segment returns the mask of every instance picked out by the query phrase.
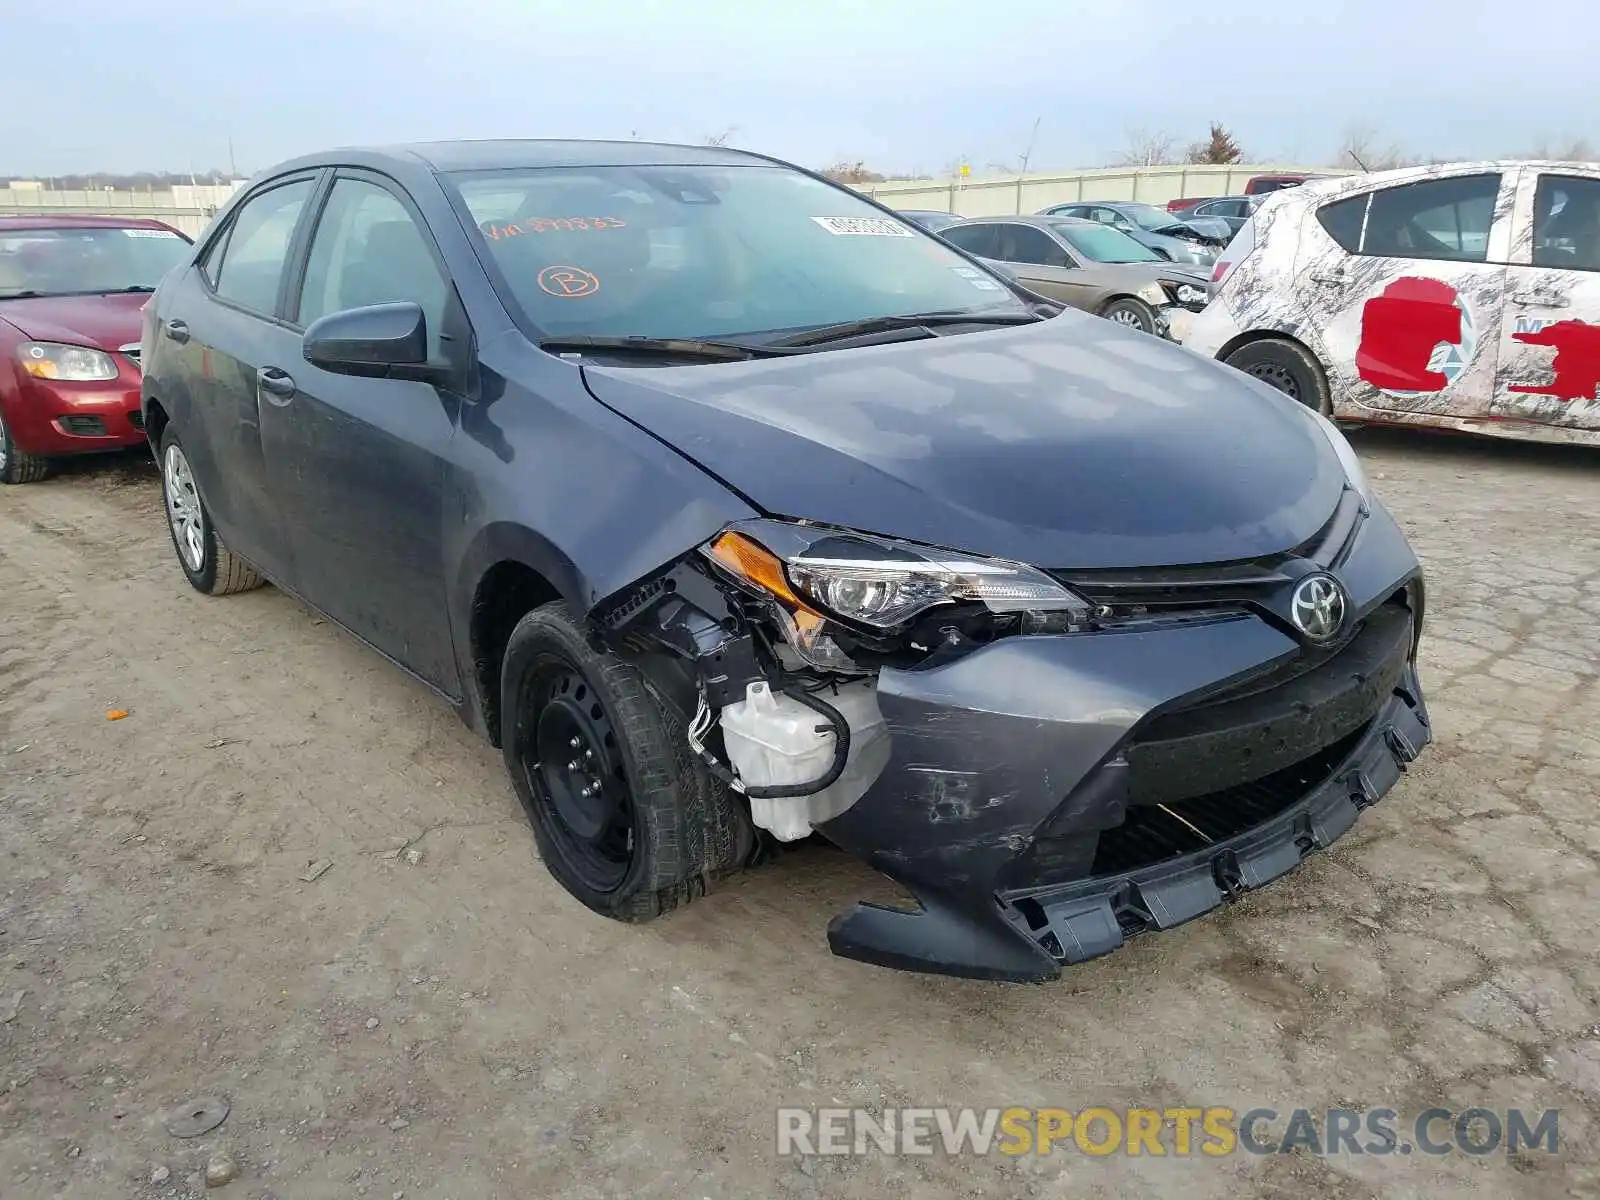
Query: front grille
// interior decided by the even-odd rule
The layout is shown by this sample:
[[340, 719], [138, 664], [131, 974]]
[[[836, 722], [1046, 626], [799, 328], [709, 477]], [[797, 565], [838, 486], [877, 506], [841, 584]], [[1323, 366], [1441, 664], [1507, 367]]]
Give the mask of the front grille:
[[67, 415], [59, 418], [59, 424], [63, 431], [73, 436], [101, 437], [106, 435], [106, 428], [102, 417], [90, 415]]
[[1324, 782], [1367, 733], [1370, 721], [1313, 755], [1265, 777], [1169, 804], [1130, 809], [1124, 823], [1100, 835], [1090, 873], [1096, 876], [1115, 875], [1225, 841], [1274, 818]]
[[1331, 518], [1310, 539], [1288, 551], [1251, 560], [1193, 566], [1125, 570], [1115, 569], [1087, 571], [1052, 569], [1046, 572], [1094, 604], [1101, 624], [1176, 618], [1211, 612], [1235, 611], [1264, 603], [1269, 596], [1290, 584], [1307, 565], [1326, 570], [1341, 563], [1353, 542], [1364, 515], [1363, 502], [1354, 490], [1346, 488]]
[[1343, 646], [1330, 652], [1305, 650], [1272, 670], [1155, 715], [1140, 726], [1124, 751], [1130, 769], [1127, 803], [1131, 806], [1170, 803], [1266, 777], [1335, 743], [1369, 719], [1388, 696], [1404, 671], [1412, 643], [1412, 619], [1403, 590], [1369, 614]]
[[139, 343], [133, 343], [119, 347], [119, 352], [133, 362], [136, 366], [140, 364], [141, 346]]
[[142, 431], [144, 428], [144, 417], [140, 410], [135, 409], [130, 411], [128, 415], [128, 420], [131, 426], [136, 429]]

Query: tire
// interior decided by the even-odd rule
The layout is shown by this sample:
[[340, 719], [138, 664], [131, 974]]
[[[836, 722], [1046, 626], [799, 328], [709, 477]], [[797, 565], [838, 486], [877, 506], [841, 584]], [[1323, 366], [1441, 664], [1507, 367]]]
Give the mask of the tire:
[[[750, 857], [755, 837], [747, 816], [725, 785], [710, 774], [688, 746], [683, 718], [654, 695], [635, 666], [593, 645], [565, 603], [557, 601], [526, 614], [510, 635], [501, 677], [502, 742], [507, 769], [532, 826], [543, 862], [556, 880], [589, 909], [613, 919], [635, 923], [651, 920], [704, 894], [711, 877], [737, 870]], [[601, 783], [600, 799], [584, 803], [579, 783]]]
[[15, 485], [36, 482], [45, 478], [51, 471], [54, 462], [49, 458], [29, 453], [19, 448], [13, 440], [2, 413], [0, 415], [0, 484]]
[[1332, 416], [1331, 394], [1324, 368], [1311, 353], [1298, 344], [1278, 338], [1268, 338], [1249, 343], [1232, 352], [1223, 361], [1229, 365], [1264, 382], [1325, 416]]
[[1148, 305], [1136, 298], [1124, 297], [1106, 304], [1099, 312], [1102, 317], [1120, 325], [1154, 335], [1156, 331], [1156, 322], [1154, 314]]
[[261, 587], [266, 581], [249, 563], [229, 550], [217, 535], [195, 485], [185, 452], [170, 428], [162, 436], [158, 463], [170, 535], [180, 565], [191, 586], [203, 594], [219, 596], [238, 593]]

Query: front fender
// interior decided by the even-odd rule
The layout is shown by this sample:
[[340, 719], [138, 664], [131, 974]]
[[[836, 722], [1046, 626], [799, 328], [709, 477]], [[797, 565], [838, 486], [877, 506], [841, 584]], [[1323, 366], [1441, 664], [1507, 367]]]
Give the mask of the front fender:
[[728, 523], [761, 515], [690, 460], [599, 402], [585, 389], [578, 365], [542, 353], [515, 333], [482, 349], [482, 399], [463, 406], [446, 497], [446, 551], [451, 568], [450, 616], [457, 658], [467, 679], [474, 679], [470, 632], [473, 599], [486, 573], [501, 562], [516, 562], [535, 571], [577, 611], [584, 612], [709, 540]]

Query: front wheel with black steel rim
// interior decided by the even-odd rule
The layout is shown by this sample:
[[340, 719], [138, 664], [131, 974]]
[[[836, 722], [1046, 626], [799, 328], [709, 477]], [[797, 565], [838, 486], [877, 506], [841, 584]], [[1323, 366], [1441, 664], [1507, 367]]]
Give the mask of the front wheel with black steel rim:
[[49, 474], [52, 464], [49, 458], [28, 453], [17, 446], [4, 419], [3, 413], [0, 413], [0, 484], [14, 485], [35, 482], [44, 478]]
[[170, 532], [180, 565], [189, 581], [196, 590], [209, 595], [227, 595], [260, 587], [265, 580], [249, 563], [229, 550], [216, 533], [196, 487], [193, 471], [183, 448], [170, 429], [162, 437], [160, 449], [161, 479]]
[[1248, 343], [1229, 354], [1223, 361], [1228, 365], [1258, 379], [1295, 400], [1327, 416], [1332, 414], [1331, 395], [1325, 372], [1316, 358], [1301, 345], [1279, 338], [1267, 338]]
[[501, 681], [502, 747], [513, 785], [527, 813], [546, 869], [577, 899], [600, 914], [630, 923], [650, 920], [703, 894], [710, 878], [736, 869], [747, 860], [755, 842], [747, 816], [722, 782], [714, 778], [688, 746], [683, 716], [655, 695], [634, 665], [594, 644], [563, 602], [552, 602], [525, 615], [513, 631], [505, 653]]
[[1100, 315], [1113, 323], [1132, 329], [1151, 334], [1156, 333], [1156, 322], [1154, 313], [1148, 305], [1137, 299], [1128, 297], [1112, 301], [1103, 308]]

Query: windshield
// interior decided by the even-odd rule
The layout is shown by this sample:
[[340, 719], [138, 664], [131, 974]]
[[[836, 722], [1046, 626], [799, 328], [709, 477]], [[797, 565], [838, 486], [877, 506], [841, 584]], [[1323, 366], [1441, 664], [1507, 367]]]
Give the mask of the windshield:
[[1142, 228], [1146, 230], [1154, 231], [1170, 227], [1180, 222], [1169, 212], [1150, 205], [1136, 204], [1121, 204], [1117, 210], [1125, 215]]
[[890, 316], [939, 312], [1028, 313], [1016, 295], [939, 240], [831, 185], [782, 166], [609, 166], [458, 173], [451, 177], [511, 296], [542, 335], [705, 339], [788, 331]]
[[89, 227], [0, 231], [0, 299], [22, 295], [93, 294], [155, 287], [188, 253], [191, 244], [174, 231], [142, 228]]
[[1055, 232], [1086, 258], [1099, 263], [1125, 263], [1166, 261], [1122, 231], [1109, 226], [1071, 221], [1052, 223]]

